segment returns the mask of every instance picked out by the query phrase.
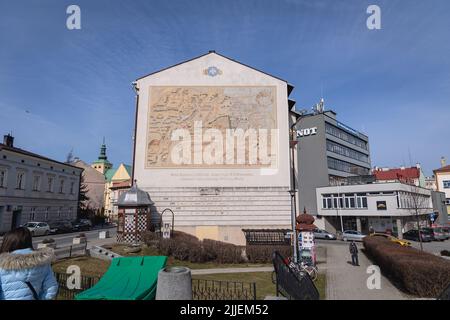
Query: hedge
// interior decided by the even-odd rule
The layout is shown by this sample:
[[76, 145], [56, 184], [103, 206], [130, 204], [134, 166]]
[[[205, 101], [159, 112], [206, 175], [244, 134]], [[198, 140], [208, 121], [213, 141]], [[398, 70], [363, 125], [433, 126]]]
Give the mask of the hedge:
[[175, 231], [170, 239], [163, 239], [152, 232], [145, 232], [143, 235], [144, 242], [150, 246], [156, 246], [160, 254], [173, 257], [178, 260], [202, 263], [207, 262], [211, 262], [235, 264], [247, 262], [256, 263], [271, 263], [272, 255], [273, 251], [278, 251], [284, 256], [290, 256], [292, 251], [290, 246], [253, 245], [245, 247], [219, 241], [208, 239], [201, 241], [196, 237], [186, 233], [178, 231]]
[[288, 257], [292, 255], [292, 250], [291, 246], [287, 245], [280, 245], [276, 246], [272, 245], [246, 245], [246, 254], [249, 262], [254, 263], [272, 263], [272, 255], [274, 251], [278, 251], [283, 257]]
[[363, 241], [365, 250], [367, 254], [380, 268], [384, 274], [408, 293], [422, 297], [438, 297], [450, 283], [450, 262], [440, 257], [411, 247], [401, 246], [388, 240], [389, 239], [378, 237], [365, 237]]

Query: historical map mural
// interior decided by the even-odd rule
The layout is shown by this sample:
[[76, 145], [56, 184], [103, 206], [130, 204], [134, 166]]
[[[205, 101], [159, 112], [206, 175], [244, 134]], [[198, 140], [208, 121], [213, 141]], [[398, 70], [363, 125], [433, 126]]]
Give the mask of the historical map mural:
[[[174, 162], [171, 156], [172, 150], [177, 142], [173, 141], [172, 134], [176, 129], [184, 129], [189, 131], [193, 141], [195, 126], [201, 124], [203, 133], [210, 129], [218, 129], [225, 138], [227, 129], [254, 130], [259, 133], [261, 129], [266, 129], [269, 133], [277, 129], [276, 98], [276, 86], [169, 86], [171, 87], [153, 86], [149, 88], [149, 110], [148, 114], [146, 168], [187, 167], [205, 166], [204, 164], [194, 163], [180, 165]], [[256, 163], [245, 163], [244, 166], [254, 166], [262, 167], [269, 166], [258, 157]], [[243, 166], [241, 164], [230, 164], [224, 160], [223, 163], [215, 164], [210, 166], [217, 167]], [[272, 144], [276, 142], [268, 136], [268, 149], [270, 154]], [[224, 159], [226, 142], [223, 142], [223, 150], [214, 152], [221, 152]], [[208, 142], [202, 141], [202, 146], [207, 147]], [[195, 147], [192, 147], [192, 158], [194, 158]], [[273, 152], [269, 155], [274, 156]]]

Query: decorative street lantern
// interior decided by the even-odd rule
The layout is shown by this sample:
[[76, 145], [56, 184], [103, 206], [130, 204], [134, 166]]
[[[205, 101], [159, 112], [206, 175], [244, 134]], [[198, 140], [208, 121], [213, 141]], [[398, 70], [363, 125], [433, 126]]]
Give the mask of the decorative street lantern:
[[121, 194], [118, 200], [118, 218], [117, 241], [118, 242], [133, 244], [141, 242], [142, 238], [141, 233], [148, 230], [150, 225], [150, 206], [155, 203], [149, 197], [148, 193], [138, 188], [135, 181], [134, 185], [126, 192]]
[[302, 261], [308, 264], [316, 265], [316, 249], [314, 235], [314, 231], [317, 227], [313, 223], [315, 219], [312, 215], [306, 213], [306, 208], [302, 214], [296, 217], [296, 230], [298, 235], [298, 239], [299, 261]]

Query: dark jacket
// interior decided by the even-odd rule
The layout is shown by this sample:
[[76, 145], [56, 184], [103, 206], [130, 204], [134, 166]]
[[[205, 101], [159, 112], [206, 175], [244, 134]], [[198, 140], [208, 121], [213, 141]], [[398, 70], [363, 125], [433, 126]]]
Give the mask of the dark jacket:
[[353, 255], [359, 254], [358, 253], [358, 249], [355, 243], [353, 241], [351, 244], [350, 242], [349, 249], [350, 253]]

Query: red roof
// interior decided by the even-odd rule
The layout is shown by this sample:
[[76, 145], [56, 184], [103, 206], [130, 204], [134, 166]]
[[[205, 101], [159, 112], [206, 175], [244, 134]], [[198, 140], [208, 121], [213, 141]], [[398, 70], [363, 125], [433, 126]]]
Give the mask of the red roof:
[[402, 169], [400, 168], [385, 170], [380, 169], [376, 170], [373, 171], [374, 177], [375, 175], [376, 180], [403, 180], [418, 179], [420, 176], [420, 170], [416, 167], [412, 167], [410, 168], [406, 168]]
[[436, 173], [437, 172], [450, 172], [450, 165], [449, 165], [442, 167], [438, 169], [434, 170], [432, 171]]

